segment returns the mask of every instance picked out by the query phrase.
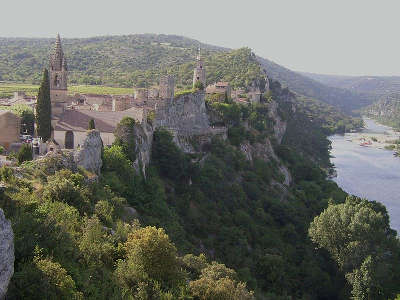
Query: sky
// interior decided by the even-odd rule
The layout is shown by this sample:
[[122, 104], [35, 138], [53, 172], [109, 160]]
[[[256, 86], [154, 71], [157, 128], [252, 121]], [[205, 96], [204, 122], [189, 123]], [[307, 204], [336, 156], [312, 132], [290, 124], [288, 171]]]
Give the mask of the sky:
[[292, 70], [326, 74], [349, 75], [400, 75], [400, 40], [399, 36], [400, 22], [400, 0], [229, 0], [140, 0], [0, 0], [0, 37], [53, 37], [59, 32], [62, 37], [88, 37], [102, 35], [116, 35], [142, 33], [158, 33], [182, 35], [210, 44], [232, 48], [249, 47], [258, 55], [272, 60]]

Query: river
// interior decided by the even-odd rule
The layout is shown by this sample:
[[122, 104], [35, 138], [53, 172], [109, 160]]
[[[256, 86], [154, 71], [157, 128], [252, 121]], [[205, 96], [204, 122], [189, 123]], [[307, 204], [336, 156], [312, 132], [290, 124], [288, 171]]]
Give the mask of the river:
[[371, 200], [379, 201], [385, 205], [389, 213], [390, 217], [391, 227], [400, 233], [400, 157], [393, 156], [393, 151], [382, 149], [384, 147], [370, 146], [364, 147], [360, 145], [360, 138], [374, 136], [381, 140], [398, 138], [399, 134], [395, 132], [389, 127], [381, 125], [370, 119], [365, 119], [365, 129], [359, 133], [350, 133], [343, 135], [334, 135], [329, 137], [332, 143], [331, 157], [331, 162], [335, 165], [337, 176], [333, 180], [344, 190], [348, 193]]

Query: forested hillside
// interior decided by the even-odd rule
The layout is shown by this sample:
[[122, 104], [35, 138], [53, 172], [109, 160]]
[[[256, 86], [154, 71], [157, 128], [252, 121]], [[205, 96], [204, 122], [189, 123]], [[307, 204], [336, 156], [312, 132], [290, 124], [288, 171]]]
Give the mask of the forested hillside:
[[[373, 295], [373, 299], [387, 299], [399, 292], [399, 273], [394, 262], [398, 260], [399, 245], [388, 225], [389, 219], [384, 207], [363, 202], [358, 199], [346, 201], [346, 194], [333, 182], [326, 179], [326, 173], [320, 168], [329, 165], [329, 141], [325, 138], [329, 132], [311, 119], [309, 113], [296, 102], [295, 94], [273, 80], [270, 94], [258, 105], [240, 105], [227, 99], [225, 103], [207, 102], [208, 113], [217, 122], [229, 128], [227, 140], [215, 136], [195, 154], [186, 154], [174, 143], [172, 134], [161, 127], [154, 131], [150, 165], [146, 168], [146, 178], [131, 165], [136, 158], [134, 132], [137, 125], [133, 120], [123, 120], [116, 132], [116, 142], [112, 147], [104, 149], [102, 173], [96, 182], [93, 175], [82, 169], [69, 170], [61, 157], [48, 157], [41, 161], [22, 163], [18, 169], [0, 168], [0, 178], [7, 186], [0, 195], [0, 205], [12, 223], [15, 236], [15, 273], [9, 286], [8, 297], [14, 299], [200, 299], [208, 300], [233, 299], [348, 299], [352, 293], [360, 299]], [[355, 208], [345, 210], [352, 224], [342, 230], [344, 237], [333, 234], [337, 229], [326, 226], [341, 216], [337, 214], [343, 206]], [[276, 134], [277, 119], [287, 123], [282, 142], [278, 141]], [[343, 246], [348, 252], [336, 254], [335, 249]], [[370, 267], [375, 264], [380, 264], [379, 273]]]
[[[210, 71], [208, 79], [208, 83], [223, 79], [232, 82], [234, 86], [240, 86], [245, 83], [247, 74], [239, 74], [243, 77], [237, 80], [236, 76], [234, 62], [224, 55], [229, 49], [208, 45], [195, 40], [178, 36], [166, 35], [146, 34], [142, 35], [112, 36], [78, 39], [63, 39], [63, 45], [69, 68], [69, 84], [92, 84], [114, 86], [118, 87], [147, 86], [157, 82], [160, 75], [168, 73], [176, 75], [178, 87], [186, 88], [191, 85], [193, 66], [198, 47], [202, 47], [202, 55], [206, 61], [206, 66]], [[6, 81], [30, 83], [39, 83], [41, 71], [48, 63], [48, 56], [55, 39], [0, 38], [0, 81]], [[258, 58], [270, 78], [276, 79], [296, 93], [325, 102], [337, 107], [346, 112], [358, 109], [371, 103], [370, 97], [339, 88], [332, 88], [285, 68], [266, 59]], [[250, 71], [250, 78], [254, 72]]]
[[306, 97], [316, 99], [334, 106], [347, 113], [350, 113], [372, 103], [374, 101], [368, 95], [361, 93], [350, 91], [345, 89], [328, 86], [317, 81], [283, 67], [267, 59], [259, 57], [259, 60], [262, 66], [272, 77], [280, 82], [285, 86], [287, 86], [293, 91]]
[[377, 102], [365, 108], [363, 111], [366, 115], [378, 121], [383, 124], [393, 127], [400, 130], [400, 93], [394, 93], [386, 96], [382, 96]]
[[398, 92], [400, 92], [400, 76], [349, 76], [327, 75], [308, 73], [302, 73], [303, 75], [313, 79], [322, 83], [329, 86], [346, 89], [353, 91], [357, 93], [362, 93], [367, 94], [371, 99], [376, 100], [381, 97], [387, 95]]

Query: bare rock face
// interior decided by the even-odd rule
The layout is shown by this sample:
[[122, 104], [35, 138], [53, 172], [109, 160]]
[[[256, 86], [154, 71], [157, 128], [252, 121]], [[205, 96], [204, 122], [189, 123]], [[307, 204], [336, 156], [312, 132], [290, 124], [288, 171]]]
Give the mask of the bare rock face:
[[284, 135], [286, 131], [287, 123], [281, 119], [281, 118], [278, 113], [278, 105], [279, 104], [274, 101], [270, 101], [269, 111], [269, 115], [271, 118], [275, 120], [274, 131], [274, 135], [278, 143], [280, 144]]
[[213, 134], [205, 104], [205, 93], [199, 90], [198, 92], [181, 96], [177, 98], [165, 100], [157, 109], [155, 123], [155, 127], [164, 127], [172, 133], [174, 137], [174, 142], [186, 153], [196, 152], [190, 143], [189, 140], [197, 136], [205, 136]]
[[0, 207], [0, 299], [4, 299], [7, 289], [9, 283], [12, 276], [14, 272], [14, 237], [13, 232], [11, 226], [11, 222], [6, 219], [4, 215], [3, 211]]
[[87, 134], [86, 138], [83, 144], [80, 149], [76, 151], [74, 155], [74, 159], [77, 165], [82, 167], [87, 170], [96, 174], [100, 174], [100, 172], [102, 165], [102, 159], [103, 143], [99, 131], [95, 130], [90, 130]]

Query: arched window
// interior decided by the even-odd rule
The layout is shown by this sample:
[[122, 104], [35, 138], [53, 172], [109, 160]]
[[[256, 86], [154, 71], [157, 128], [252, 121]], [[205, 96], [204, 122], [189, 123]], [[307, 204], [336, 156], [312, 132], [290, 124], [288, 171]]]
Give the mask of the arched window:
[[66, 130], [65, 137], [65, 148], [68, 149], [74, 149], [74, 135], [73, 131], [69, 131], [71, 130], [67, 131]]
[[58, 75], [55, 76], [54, 84], [56, 87], [60, 87], [60, 80]]

